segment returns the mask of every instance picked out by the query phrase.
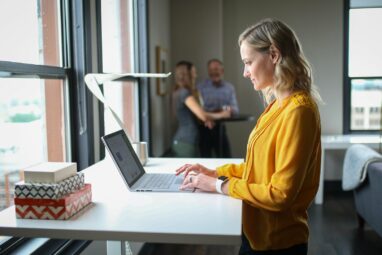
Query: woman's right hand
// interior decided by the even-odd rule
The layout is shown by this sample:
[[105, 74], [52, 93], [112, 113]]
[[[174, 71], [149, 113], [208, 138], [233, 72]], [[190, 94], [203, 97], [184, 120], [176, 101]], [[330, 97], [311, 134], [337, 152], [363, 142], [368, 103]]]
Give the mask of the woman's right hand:
[[230, 107], [226, 108], [228, 109], [223, 110], [220, 112], [219, 113], [221, 114], [221, 118], [230, 118], [232, 113]]
[[210, 169], [205, 167], [205, 166], [198, 164], [186, 164], [181, 167], [177, 169], [175, 174], [178, 175], [183, 173], [185, 178], [187, 177], [190, 172], [197, 174], [201, 173], [202, 174], [213, 177], [217, 177], [217, 175], [216, 170]]

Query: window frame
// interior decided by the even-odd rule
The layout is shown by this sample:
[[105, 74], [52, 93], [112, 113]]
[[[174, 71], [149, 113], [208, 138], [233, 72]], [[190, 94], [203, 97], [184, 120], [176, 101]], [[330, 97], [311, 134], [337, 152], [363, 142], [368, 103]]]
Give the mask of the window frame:
[[[133, 30], [133, 41], [134, 52], [138, 52], [134, 57], [133, 70], [137, 73], [149, 73], [148, 22], [148, 5], [147, 0], [132, 0], [132, 10], [133, 20], [132, 24]], [[118, 79], [118, 81], [127, 81], [134, 82], [137, 87], [138, 95], [137, 101], [139, 105], [136, 105], [139, 119], [137, 120], [139, 128], [138, 132], [140, 141], [144, 141], [148, 143], [148, 152], [149, 156], [152, 155], [150, 120], [151, 111], [150, 110], [150, 79], [148, 78], [127, 77], [127, 78]], [[97, 31], [99, 44], [98, 51], [99, 60], [98, 73], [102, 73], [102, 52], [101, 9], [101, 5], [100, 0], [97, 0], [98, 4], [97, 25]], [[99, 112], [99, 124], [100, 128], [99, 132], [100, 136], [105, 135], [104, 118], [104, 108], [103, 104], [97, 101]], [[102, 160], [105, 156], [105, 149], [102, 143], [99, 152], [99, 156]], [[100, 88], [103, 93], [102, 85]]]
[[[84, 74], [92, 72], [102, 73], [102, 47], [98, 47], [102, 44], [101, 25], [101, 0], [91, 1], [84, 0], [80, 1], [61, 0], [60, 5], [61, 16], [63, 67], [30, 64], [6, 61], [0, 61], [0, 77], [32, 77], [56, 79], [62, 79], [66, 85], [68, 98], [66, 110], [69, 114], [68, 139], [68, 144], [71, 148], [69, 156], [71, 161], [77, 162], [79, 171], [95, 163], [104, 157], [105, 151], [99, 137], [104, 135], [104, 106], [98, 102], [94, 102], [94, 98], [86, 88], [84, 81]], [[147, 0], [133, 1], [134, 29], [134, 45], [136, 53], [134, 67], [136, 72], [147, 73], [149, 69], [148, 40], [148, 24], [147, 19], [148, 7]], [[139, 129], [140, 139], [147, 142], [151, 141], [150, 120], [150, 78], [129, 78], [138, 85]], [[27, 239], [20, 237], [11, 237], [0, 244], [0, 250], [3, 245], [15, 245]], [[80, 134], [80, 120], [86, 123], [87, 130]], [[79, 115], [81, 111], [86, 112], [86, 116]], [[91, 15], [93, 10], [96, 15]], [[95, 29], [91, 24], [96, 24]], [[99, 116], [95, 120], [93, 116]], [[151, 155], [151, 145], [149, 153]]]
[[[375, 76], [353, 77], [349, 77], [349, 34], [350, 30], [349, 25], [350, 11], [351, 9], [374, 8], [382, 8], [382, 6], [362, 6], [361, 1], [355, 1], [354, 6], [355, 7], [351, 7], [351, 0], [344, 0], [344, 36], [343, 59], [344, 57], [343, 76], [343, 134], [378, 134], [382, 131], [378, 130], [357, 130], [351, 129], [351, 80], [362, 79], [366, 80], [371, 79], [382, 79], [382, 76]], [[381, 123], [382, 125], [382, 118]]]
[[[148, 32], [148, 0], [141, 0], [139, 1], [133, 1], [134, 23], [134, 43], [135, 51], [139, 53], [135, 55], [135, 65], [137, 72], [142, 73], [149, 73], [149, 54], [148, 39], [149, 41]], [[152, 154], [152, 135], [150, 127], [150, 118], [151, 114], [150, 99], [150, 78], [139, 78], [137, 80], [139, 100], [138, 99], [139, 117], [139, 128], [140, 140], [148, 143], [148, 153], [150, 157]]]
[[[7, 61], [0, 61], [0, 77], [14, 77], [28, 78], [32, 77], [61, 79], [68, 84], [69, 121], [70, 125], [68, 132], [71, 148], [70, 159], [77, 162], [79, 171], [104, 158], [105, 150], [98, 138], [104, 134], [104, 122], [103, 105], [93, 101], [93, 95], [87, 89], [83, 78], [86, 73], [97, 72], [102, 73], [102, 47], [95, 47], [98, 53], [92, 54], [92, 48], [96, 45], [101, 45], [102, 41], [101, 29], [100, 0], [92, 1], [77, 1], [61, 0], [61, 23], [63, 34], [62, 38], [63, 52], [63, 67], [31, 64]], [[134, 69], [138, 72], [145, 73], [149, 72], [148, 35], [148, 28], [147, 15], [148, 9], [147, 0], [133, 1], [134, 29], [134, 47], [136, 52]], [[141, 141], [151, 142], [150, 117], [150, 78], [129, 78], [128, 81], [135, 81], [138, 87], [139, 131]], [[96, 27], [96, 41], [92, 40], [93, 33], [92, 26], [94, 20]], [[80, 132], [82, 123], [86, 126], [86, 131]], [[94, 123], [94, 114], [98, 115], [98, 122]], [[96, 15], [91, 15], [91, 10], [95, 11]], [[148, 154], [152, 154], [151, 145]]]
[[[70, 70], [65, 63], [66, 62], [62, 63], [62, 67], [45, 65], [33, 64], [19, 62], [7, 61], [0, 61], [0, 78], [30, 78], [49, 79], [53, 79], [62, 80], [64, 86], [70, 90], [70, 83], [67, 82], [70, 80], [71, 74]], [[30, 238], [18, 237], [9, 237], [0, 242], [0, 250], [4, 251], [18, 247]], [[65, 34], [67, 30], [63, 30], [62, 43], [63, 56], [65, 56], [67, 52], [68, 48], [66, 44], [69, 41]], [[66, 150], [67, 160], [73, 160], [73, 155], [72, 144], [67, 144]], [[65, 26], [65, 19], [62, 14], [63, 14], [63, 5], [65, 0], [61, 1], [61, 9], [60, 7], [61, 15], [61, 27]], [[71, 131], [66, 128], [69, 126], [65, 126], [66, 131], [65, 138], [66, 140], [73, 135]], [[71, 117], [71, 115], [67, 116], [68, 112], [66, 107], [64, 104], [65, 109], [64, 111], [65, 117]], [[64, 94], [68, 94], [68, 91], [65, 91]]]

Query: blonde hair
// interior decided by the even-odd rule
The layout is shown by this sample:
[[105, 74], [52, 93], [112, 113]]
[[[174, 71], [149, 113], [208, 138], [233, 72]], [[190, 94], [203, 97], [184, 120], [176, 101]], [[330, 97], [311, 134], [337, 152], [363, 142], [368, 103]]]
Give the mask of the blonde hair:
[[177, 74], [175, 71], [175, 82], [174, 91], [178, 90], [180, 87], [184, 87], [185, 88], [191, 92], [193, 96], [198, 96], [195, 81], [193, 81], [191, 71], [192, 73], [192, 68], [194, 67], [193, 63], [192, 63], [188, 61], [180, 61], [176, 64], [175, 69], [183, 67], [186, 68], [189, 81], [188, 83], [182, 85], [182, 86], [178, 83], [177, 78]]
[[293, 30], [284, 23], [275, 19], [267, 18], [248, 28], [240, 35], [238, 41], [240, 47], [243, 42], [245, 42], [256, 50], [263, 53], [269, 53], [271, 46], [276, 47], [280, 52], [281, 57], [276, 64], [274, 76], [274, 87], [269, 87], [263, 90], [262, 91], [265, 100], [268, 104], [276, 97], [277, 93], [285, 91], [303, 91], [312, 96], [312, 97], [317, 103], [322, 101], [317, 89], [312, 83], [312, 70], [304, 55], [298, 39]]

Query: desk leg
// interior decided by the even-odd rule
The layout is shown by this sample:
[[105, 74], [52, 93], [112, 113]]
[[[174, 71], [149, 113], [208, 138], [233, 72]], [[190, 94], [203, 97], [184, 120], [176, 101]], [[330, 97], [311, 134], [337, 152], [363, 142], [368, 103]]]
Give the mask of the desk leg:
[[315, 204], [323, 204], [324, 190], [324, 179], [325, 161], [325, 149], [323, 145], [322, 144], [321, 158], [320, 175], [319, 186], [315, 199]]
[[126, 255], [126, 252], [125, 241], [107, 241], [107, 254], [110, 255]]
[[107, 255], [138, 255], [142, 248], [143, 247], [144, 243], [139, 242], [121, 241], [107, 241]]

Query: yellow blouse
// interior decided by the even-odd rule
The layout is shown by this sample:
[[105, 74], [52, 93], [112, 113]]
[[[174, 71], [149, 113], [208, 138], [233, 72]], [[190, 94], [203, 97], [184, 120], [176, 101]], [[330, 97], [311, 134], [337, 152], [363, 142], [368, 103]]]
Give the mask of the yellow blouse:
[[321, 140], [320, 119], [317, 106], [310, 96], [302, 92], [296, 92], [281, 102], [275, 101], [269, 105], [261, 116], [249, 137], [245, 162], [239, 165], [229, 164], [216, 168], [219, 176], [226, 176], [230, 177], [229, 188], [229, 195], [236, 198], [243, 200], [243, 230], [253, 249], [258, 250], [283, 249], [294, 245], [308, 242], [309, 231], [307, 221], [307, 209], [314, 198], [319, 184], [321, 152]]

